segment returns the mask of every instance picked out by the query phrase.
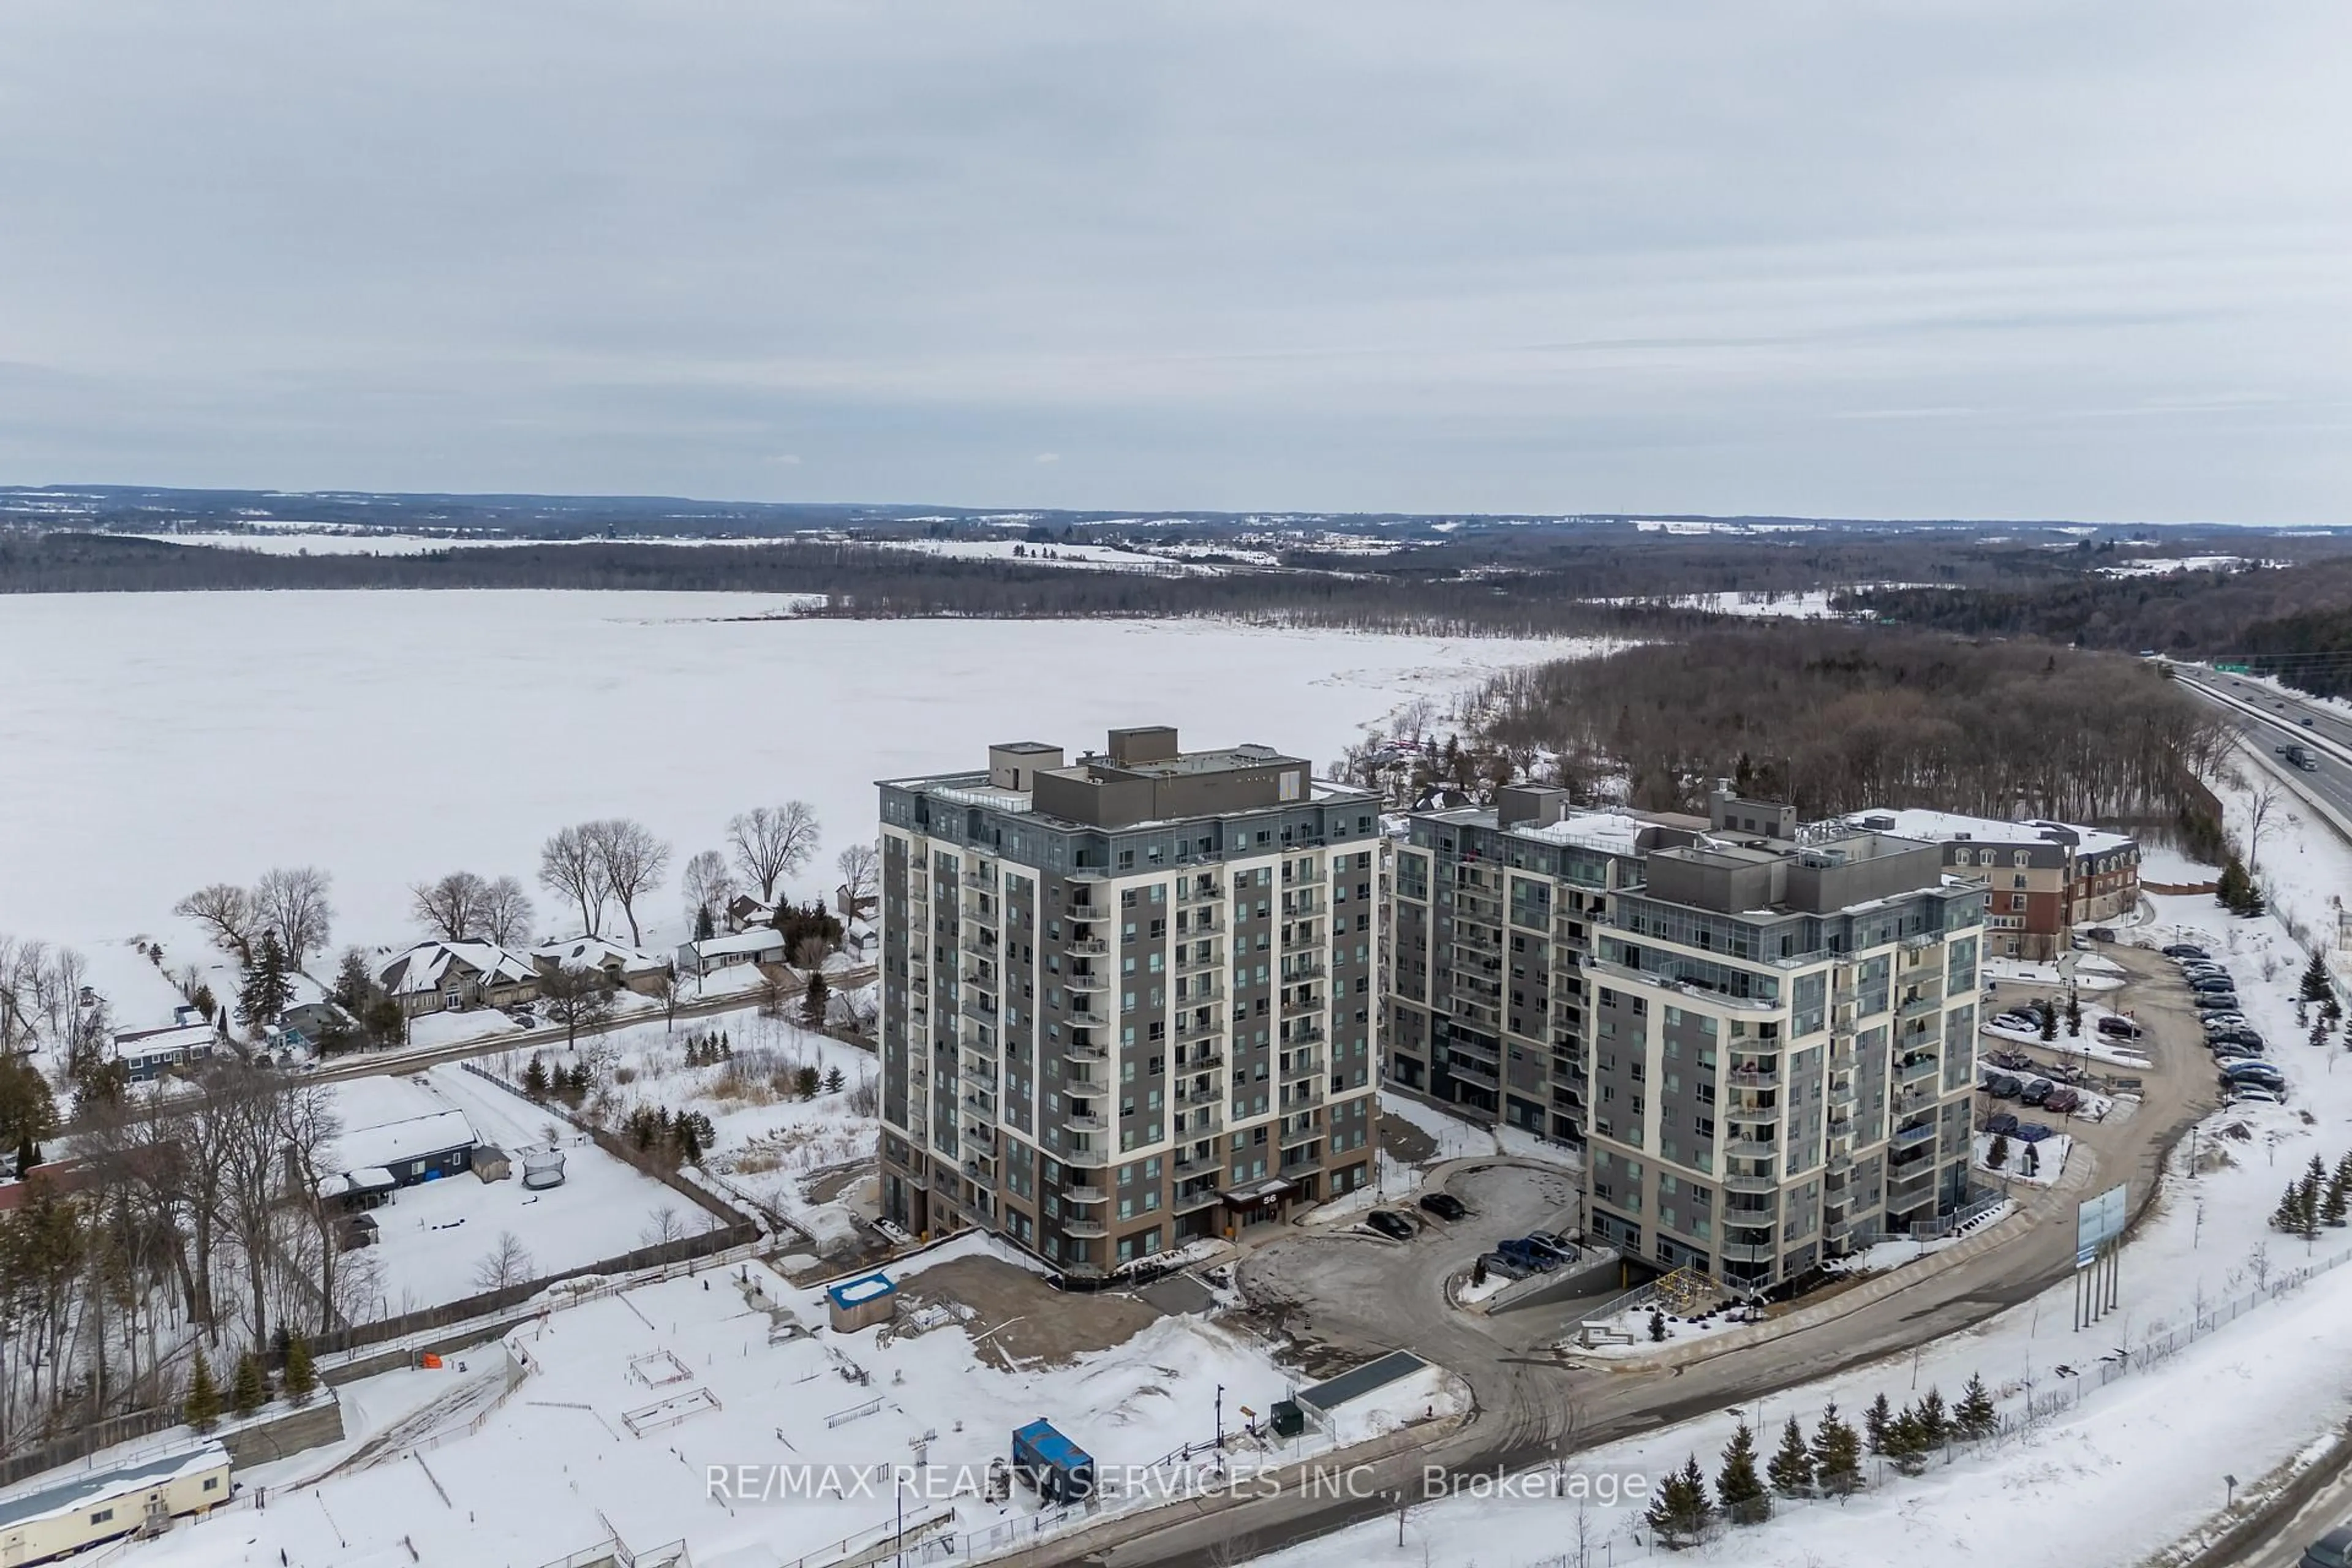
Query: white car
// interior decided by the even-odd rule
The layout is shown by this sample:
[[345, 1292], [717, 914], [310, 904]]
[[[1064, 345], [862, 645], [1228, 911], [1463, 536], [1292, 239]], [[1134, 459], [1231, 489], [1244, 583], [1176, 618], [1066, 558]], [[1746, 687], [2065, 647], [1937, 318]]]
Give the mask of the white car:
[[2248, 1083], [2237, 1086], [2230, 1093], [2228, 1104], [2255, 1103], [2277, 1105], [2284, 1105], [2284, 1099], [2274, 1092], [2259, 1085]]

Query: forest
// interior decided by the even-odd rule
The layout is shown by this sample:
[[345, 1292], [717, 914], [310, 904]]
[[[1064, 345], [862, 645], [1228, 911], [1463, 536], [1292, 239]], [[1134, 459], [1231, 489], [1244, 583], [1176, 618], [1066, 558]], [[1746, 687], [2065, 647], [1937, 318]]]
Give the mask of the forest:
[[[1423, 773], [1476, 792], [1510, 775], [1561, 784], [1590, 803], [1619, 799], [1643, 809], [1702, 811], [1711, 780], [1731, 776], [1746, 792], [1793, 802], [1808, 819], [1873, 807], [1926, 806], [2001, 816], [2042, 816], [2104, 824], [2179, 825], [2210, 809], [2196, 771], [2215, 766], [2227, 750], [2224, 730], [2137, 659], [2021, 643], [1969, 643], [1931, 634], [1822, 624], [1711, 632], [1684, 642], [1645, 644], [1597, 658], [1550, 662], [1494, 677], [1463, 709], [1463, 735], [1433, 762], [1421, 752]], [[1346, 763], [1357, 777], [1381, 754], [1375, 743]]]

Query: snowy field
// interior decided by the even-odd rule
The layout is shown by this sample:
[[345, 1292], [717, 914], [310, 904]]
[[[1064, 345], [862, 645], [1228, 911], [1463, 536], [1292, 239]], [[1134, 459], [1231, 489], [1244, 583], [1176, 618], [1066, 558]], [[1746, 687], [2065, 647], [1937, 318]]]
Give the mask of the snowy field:
[[[338, 940], [383, 945], [410, 935], [407, 885], [459, 867], [532, 881], [541, 842], [554, 827], [593, 816], [634, 815], [676, 845], [677, 859], [720, 843], [727, 817], [753, 805], [803, 797], [824, 824], [824, 889], [839, 847], [874, 835], [875, 779], [982, 765], [988, 742], [1034, 736], [1078, 751], [1119, 724], [1172, 722], [1197, 744], [1262, 741], [1328, 763], [1369, 724], [1414, 699], [1442, 700], [1495, 670], [1580, 650], [1569, 642], [1388, 637], [1196, 622], [827, 621], [786, 618], [781, 595], [533, 592], [16, 595], [0, 606], [0, 795], [11, 806], [0, 822], [0, 931], [79, 944], [151, 931], [176, 953], [192, 940], [167, 913], [185, 891], [214, 879], [247, 883], [271, 865], [317, 863], [333, 873]], [[677, 935], [677, 899], [665, 890], [648, 942]], [[1130, 671], [1131, 682], [1057, 680], [1060, 671]], [[984, 671], [989, 690], [1024, 697], [974, 701], [971, 679]], [[542, 897], [542, 925], [562, 922]]]
[[1910, 584], [1870, 584], [1840, 588], [1786, 591], [1726, 591], [1660, 596], [1629, 596], [1601, 599], [1592, 602], [1620, 605], [1638, 605], [1693, 610], [1743, 618], [1822, 619], [1843, 618], [1846, 613], [1834, 608], [1832, 602], [1836, 595], [1853, 592], [1893, 591], [1928, 585]]
[[[422, 1090], [406, 1081], [358, 1079], [335, 1086], [339, 1102], [351, 1102], [345, 1113], [364, 1121], [374, 1109], [367, 1103], [393, 1087], [463, 1111], [480, 1141], [504, 1149], [514, 1161], [509, 1180], [486, 1184], [469, 1173], [401, 1189], [393, 1204], [374, 1211], [381, 1239], [362, 1254], [376, 1270], [376, 1300], [356, 1314], [362, 1319], [394, 1315], [467, 1297], [486, 1288], [478, 1272], [504, 1233], [512, 1233], [529, 1254], [528, 1278], [543, 1278], [635, 1250], [658, 1239], [665, 1226], [688, 1236], [709, 1229], [718, 1222], [692, 1202], [613, 1156], [540, 1109], [453, 1065], [432, 1069]], [[535, 1193], [522, 1187], [520, 1151], [553, 1142], [566, 1156], [564, 1184]]]
[[[945, 1315], [842, 1335], [828, 1331], [823, 1296], [796, 1290], [765, 1268], [751, 1264], [654, 1285], [558, 1311], [509, 1339], [531, 1371], [481, 1426], [403, 1463], [399, 1452], [311, 1490], [178, 1531], [131, 1556], [139, 1564], [383, 1563], [538, 1564], [608, 1539], [607, 1523], [637, 1553], [683, 1539], [695, 1563], [770, 1568], [888, 1528], [897, 1513], [887, 1467], [921, 1461], [927, 1496], [907, 1498], [909, 1526], [953, 1506], [965, 1551], [1036, 1512], [1034, 1495], [1017, 1489], [1004, 1504], [953, 1493], [964, 1478], [982, 1479], [1015, 1428], [1045, 1412], [1113, 1478], [1214, 1436], [1220, 1391], [1229, 1442], [1242, 1405], [1263, 1411], [1295, 1386], [1256, 1342], [1193, 1318], [1160, 1318], [1124, 1344], [1055, 1365], [1002, 1372], [975, 1354], [973, 1339], [989, 1326]], [[1433, 1407], [1456, 1409], [1460, 1384], [1433, 1373], [1404, 1382], [1349, 1407], [1346, 1437], [1361, 1437]], [[737, 1487], [737, 1467], [835, 1466], [831, 1493], [785, 1496], [774, 1473]], [[498, 1358], [488, 1346], [446, 1376], [452, 1390]], [[976, 1238], [925, 1256], [918, 1268], [986, 1249]], [[414, 1383], [381, 1394], [394, 1409], [415, 1408]], [[726, 1489], [709, 1484], [713, 1468], [730, 1477]]]

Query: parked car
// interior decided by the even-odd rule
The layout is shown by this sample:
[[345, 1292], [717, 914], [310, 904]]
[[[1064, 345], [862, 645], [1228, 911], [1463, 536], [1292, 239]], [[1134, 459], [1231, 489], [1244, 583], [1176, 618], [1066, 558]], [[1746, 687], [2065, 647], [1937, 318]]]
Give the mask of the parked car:
[[2252, 1103], [2284, 1105], [2285, 1101], [2283, 1092], [2260, 1084], [2248, 1083], [2233, 1086], [2227, 1096], [2227, 1104]]
[[1432, 1193], [1419, 1198], [1419, 1206], [1423, 1210], [1447, 1221], [1458, 1221], [1468, 1216], [1470, 1210], [1460, 1200], [1446, 1193]]
[[2234, 979], [2226, 972], [2216, 972], [2208, 973], [2201, 973], [2189, 977], [2188, 984], [2192, 991], [2200, 992], [2222, 990], [2234, 990]]
[[2287, 1088], [2284, 1076], [2272, 1069], [2264, 1071], [2252, 1071], [2246, 1069], [2263, 1068], [2267, 1064], [2236, 1063], [2223, 1069], [2219, 1078], [2220, 1087], [2232, 1090], [2246, 1087], [2258, 1087], [2284, 1098]]
[[1991, 1017], [1990, 1026], [1997, 1028], [2014, 1030], [2032, 1030], [2039, 1028], [2039, 1020], [2015, 1011], [2004, 1011]]
[[2201, 1015], [2200, 1021], [2209, 1034], [2221, 1030], [2246, 1026], [2250, 1021], [2242, 1014], [2224, 1011]]
[[2098, 1033], [2120, 1039], [2137, 1039], [2144, 1037], [2146, 1030], [2133, 1020], [2118, 1016], [2109, 1015], [2101, 1016], [2094, 1026]]
[[2012, 1136], [2019, 1141], [2029, 1143], [2037, 1143], [2054, 1135], [2053, 1130], [2045, 1124], [2032, 1121], [2021, 1122]]
[[1538, 1247], [1526, 1237], [1507, 1239], [1498, 1243], [1494, 1250], [1507, 1259], [1533, 1271], [1549, 1272], [1558, 1268], [1559, 1260], [1549, 1249]]
[[2299, 1561], [2299, 1568], [2352, 1568], [2352, 1526], [2343, 1526], [2330, 1531], [2306, 1546]]
[[2053, 1089], [2042, 1104], [2046, 1110], [2064, 1115], [2071, 1114], [2082, 1107], [2084, 1101], [2078, 1091], [2071, 1088], [2060, 1087]]
[[2254, 1048], [2236, 1044], [2223, 1044], [2213, 1048], [2212, 1057], [2218, 1065], [2242, 1061], [2253, 1061], [2263, 1059], [2262, 1053]]
[[2089, 927], [2088, 935], [2094, 942], [2112, 943], [2117, 940], [2117, 933], [2115, 928], [2101, 926]]
[[1367, 1215], [1365, 1223], [1380, 1234], [1400, 1241], [1412, 1239], [1417, 1230], [1413, 1222], [1403, 1214], [1391, 1210], [1375, 1209]]
[[2040, 1106], [2045, 1103], [2055, 1086], [2048, 1079], [2038, 1078], [2023, 1081], [2017, 1097], [2021, 1103], [2030, 1106]]
[[2234, 993], [2224, 992], [2195, 993], [2195, 1005], [2200, 1014], [2205, 1012], [2235, 1011], [2241, 1006], [2241, 1002]]
[[2021, 1086], [2020, 1079], [2006, 1073], [1994, 1073], [1987, 1079], [1984, 1086], [1985, 1091], [1998, 1099], [2011, 1100], [2018, 1098]]
[[2015, 1115], [2008, 1112], [1996, 1112], [1987, 1119], [1983, 1129], [1987, 1133], [1998, 1135], [2014, 1135], [2020, 1125], [2020, 1121]]
[[2031, 1056], [2021, 1051], [2003, 1049], [1987, 1053], [1983, 1059], [1994, 1067], [2015, 1071], [2030, 1071], [2034, 1069], [2036, 1064]]
[[1528, 1278], [1533, 1270], [1529, 1267], [1507, 1258], [1497, 1252], [1488, 1252], [1479, 1258], [1489, 1273], [1498, 1275], [1507, 1279], [1516, 1280]]
[[1557, 1233], [1538, 1230], [1529, 1232], [1526, 1239], [1537, 1247], [1550, 1251], [1562, 1261], [1571, 1261], [1580, 1256], [1580, 1249], [1577, 1244], [1569, 1238]]
[[2240, 1047], [2258, 1055], [2263, 1053], [2266, 1043], [2263, 1037], [2258, 1031], [2243, 1027], [2233, 1027], [2213, 1032], [2208, 1037], [2209, 1047]]
[[2209, 956], [2207, 950], [2195, 944], [2184, 943], [2175, 943], [2164, 947], [2160, 950], [2163, 955], [2176, 960], [2204, 959]]

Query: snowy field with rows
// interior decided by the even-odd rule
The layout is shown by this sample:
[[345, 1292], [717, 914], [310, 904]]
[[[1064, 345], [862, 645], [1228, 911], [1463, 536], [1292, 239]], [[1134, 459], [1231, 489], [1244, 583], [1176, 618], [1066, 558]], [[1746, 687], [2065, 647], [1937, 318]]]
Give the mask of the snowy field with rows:
[[[317, 864], [335, 877], [336, 942], [392, 943], [411, 932], [407, 887], [460, 866], [531, 880], [545, 835], [569, 822], [623, 814], [641, 819], [686, 856], [718, 843], [730, 816], [788, 797], [811, 801], [824, 826], [824, 868], [845, 843], [874, 837], [877, 778], [982, 765], [989, 742], [1038, 737], [1078, 751], [1120, 724], [1175, 723], [1201, 745], [1260, 740], [1327, 764], [1369, 724], [1419, 697], [1443, 700], [1486, 673], [1578, 649], [1562, 642], [1397, 637], [1194, 622], [795, 620], [786, 595], [549, 591], [26, 595], [0, 616], [0, 665], [12, 674], [0, 705], [1, 931], [79, 944], [146, 932], [193, 949], [168, 912], [186, 891], [215, 879], [247, 883], [270, 865]], [[1150, 674], [1144, 684], [1062, 679], [1066, 672], [1107, 668]], [[1003, 700], [971, 700], [971, 671], [1028, 672], [994, 684]], [[677, 900], [663, 897], [648, 941], [679, 935]], [[563, 923], [543, 897], [541, 925]]]

